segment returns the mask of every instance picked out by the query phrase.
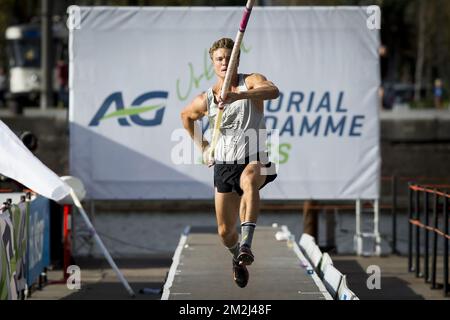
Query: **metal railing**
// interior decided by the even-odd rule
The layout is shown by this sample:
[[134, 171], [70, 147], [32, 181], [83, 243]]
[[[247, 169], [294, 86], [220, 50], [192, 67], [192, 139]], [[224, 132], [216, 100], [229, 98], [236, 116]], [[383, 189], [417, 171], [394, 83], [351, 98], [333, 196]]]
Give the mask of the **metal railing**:
[[[448, 264], [449, 225], [448, 209], [450, 194], [445, 190], [437, 189], [448, 187], [448, 185], [427, 185], [423, 186], [409, 183], [408, 194], [409, 192], [409, 208], [408, 251], [408, 272], [415, 272], [416, 277], [423, 277], [426, 283], [431, 282], [431, 288], [435, 289], [439, 288], [436, 281], [437, 271], [438, 243], [438, 236], [442, 238], [443, 250], [443, 293], [445, 297], [449, 291], [448, 270]], [[425, 232], [424, 237], [424, 264], [424, 271], [422, 274], [421, 263], [421, 232], [422, 228]], [[429, 250], [430, 244], [430, 234], [432, 237], [431, 242], [432, 246], [431, 267], [430, 271], [430, 254]], [[439, 216], [442, 212], [441, 225], [439, 222]], [[430, 207], [430, 199], [432, 202], [432, 210]], [[431, 210], [433, 216], [430, 217]], [[415, 243], [415, 248], [413, 249]]]

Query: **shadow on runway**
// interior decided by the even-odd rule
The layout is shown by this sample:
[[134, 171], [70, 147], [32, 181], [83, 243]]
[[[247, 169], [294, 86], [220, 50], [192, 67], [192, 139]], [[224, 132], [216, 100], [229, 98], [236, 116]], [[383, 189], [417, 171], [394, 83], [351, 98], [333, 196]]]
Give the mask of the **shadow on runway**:
[[370, 290], [367, 286], [367, 280], [369, 276], [357, 261], [349, 260], [336, 260], [332, 262], [342, 273], [347, 275], [347, 281], [348, 285], [360, 300], [424, 300], [424, 298], [412, 290], [409, 283], [398, 277], [393, 277], [389, 276], [385, 277], [381, 273], [381, 289], [376, 289]]

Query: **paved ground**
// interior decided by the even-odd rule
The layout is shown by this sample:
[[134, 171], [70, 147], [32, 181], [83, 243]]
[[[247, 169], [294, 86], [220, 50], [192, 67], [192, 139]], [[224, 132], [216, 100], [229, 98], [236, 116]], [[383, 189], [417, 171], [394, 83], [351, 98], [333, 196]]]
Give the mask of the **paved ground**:
[[[384, 257], [366, 257], [344, 256], [332, 256], [333, 261], [338, 270], [347, 275], [347, 282], [349, 286], [361, 300], [375, 299], [392, 300], [439, 300], [443, 299], [450, 300], [450, 293], [444, 299], [442, 289], [432, 290], [430, 283], [425, 283], [423, 278], [416, 278], [414, 273], [407, 272], [407, 257], [392, 255]], [[380, 266], [381, 276], [381, 290], [369, 290], [367, 286], [367, 280], [369, 276], [366, 272], [367, 268], [372, 265]], [[442, 285], [443, 266], [442, 259], [438, 259], [437, 268], [437, 283]]]
[[[393, 255], [384, 257], [357, 257], [349, 255], [341, 256], [331, 255], [335, 265], [342, 273], [347, 275], [348, 286], [354, 291], [361, 300], [380, 299], [388, 299], [415, 300], [432, 299], [439, 300], [443, 299], [442, 290], [430, 290], [430, 284], [425, 284], [423, 278], [416, 278], [414, 274], [407, 272], [407, 258]], [[90, 299], [130, 299], [126, 291], [112, 270], [104, 259], [78, 259], [74, 260], [81, 268], [81, 290], [69, 290], [65, 284], [50, 284], [39, 290], [33, 292], [30, 299], [34, 300], [49, 299], [77, 299], [81, 300]], [[116, 259], [115, 261], [137, 295], [134, 299], [141, 300], [161, 300], [163, 286], [172, 263], [172, 255], [153, 255], [136, 259]], [[216, 260], [219, 256], [227, 256], [228, 252], [216, 250], [216, 256], [208, 256], [208, 262], [213, 266], [214, 272], [220, 280], [221, 290], [226, 289], [235, 292], [234, 284], [230, 276], [231, 268], [227, 265], [218, 267]], [[369, 276], [366, 272], [367, 266], [378, 265], [381, 271], [381, 290], [368, 290], [366, 283]], [[301, 275], [285, 265], [282, 273], [286, 273], [286, 279], [291, 281], [287, 286], [295, 286], [302, 283]], [[266, 264], [261, 261], [250, 267], [251, 277], [251, 283], [260, 278], [259, 274], [265, 273]], [[62, 279], [62, 270], [50, 270], [48, 274], [49, 281]], [[261, 292], [257, 292], [256, 298], [271, 299], [271, 290], [266, 288]], [[255, 251], [260, 259], [270, 251], [256, 246], [259, 241], [255, 240]], [[198, 299], [213, 299], [218, 297], [209, 294], [208, 290], [203, 292], [201, 296], [194, 296]], [[442, 283], [442, 261], [438, 260], [438, 283]], [[198, 293], [202, 292], [208, 285], [204, 284], [199, 287]], [[293, 296], [283, 296], [278, 299], [293, 299]], [[289, 264], [291, 259], [287, 257], [283, 263]], [[247, 299], [248, 297], [241, 295], [237, 299]], [[186, 256], [195, 257], [192, 251]], [[214, 289], [215, 285], [209, 284], [210, 289]], [[269, 258], [268, 261], [275, 263], [274, 259]], [[188, 265], [185, 270], [193, 267]], [[200, 236], [196, 241], [202, 241]], [[253, 285], [249, 284], [251, 290]], [[450, 296], [445, 299], [450, 300]]]
[[250, 279], [248, 285], [244, 288], [239, 288], [232, 279], [232, 269], [231, 254], [224, 249], [217, 236], [215, 227], [192, 228], [185, 239], [185, 243], [181, 243], [180, 255], [176, 257], [174, 266], [168, 278], [168, 284], [165, 288], [163, 298], [171, 300], [200, 300], [204, 299], [223, 300], [324, 300], [331, 297], [316, 274], [308, 274], [303, 264], [307, 261], [299, 251], [295, 252], [293, 247], [288, 247], [286, 241], [276, 241], [275, 234], [282, 231], [280, 227], [259, 227], [254, 236], [252, 251], [255, 255], [255, 262], [249, 267]]
[[[32, 292], [30, 299], [35, 300], [75, 299], [78, 300], [122, 300], [131, 299], [127, 292], [105, 259], [97, 259], [79, 258], [74, 261], [81, 269], [81, 290], [69, 290], [65, 282], [61, 283], [54, 283], [61, 280], [63, 276], [62, 270], [52, 270], [48, 272], [48, 284], [41, 290], [36, 290]], [[114, 260], [136, 294], [135, 300], [159, 300], [161, 296], [161, 289], [164, 284], [166, 276], [172, 261], [170, 255], [162, 256], [155, 255], [137, 259], [118, 259]]]

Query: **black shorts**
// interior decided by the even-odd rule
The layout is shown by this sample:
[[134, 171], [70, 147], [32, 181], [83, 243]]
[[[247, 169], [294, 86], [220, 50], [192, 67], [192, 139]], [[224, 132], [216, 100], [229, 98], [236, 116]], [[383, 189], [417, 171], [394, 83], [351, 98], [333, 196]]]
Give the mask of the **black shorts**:
[[[240, 187], [240, 178], [244, 170], [248, 163], [242, 164], [214, 164], [214, 185], [217, 189], [217, 192], [222, 193], [236, 192], [239, 196], [243, 196], [243, 191]], [[260, 188], [261, 189], [267, 184], [275, 180], [277, 176], [277, 173], [266, 175], [266, 179], [264, 183]], [[272, 165], [274, 170], [275, 164], [270, 162], [265, 165], [266, 168], [270, 168]]]

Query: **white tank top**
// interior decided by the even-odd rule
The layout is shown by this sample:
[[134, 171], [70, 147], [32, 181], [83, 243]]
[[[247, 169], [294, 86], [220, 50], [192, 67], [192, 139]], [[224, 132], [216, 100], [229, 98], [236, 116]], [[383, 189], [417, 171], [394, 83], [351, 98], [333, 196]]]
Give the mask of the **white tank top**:
[[[267, 136], [263, 113], [254, 105], [250, 99], [238, 100], [229, 105], [225, 106], [223, 113], [220, 135], [215, 150], [215, 158], [216, 162], [242, 161], [246, 159], [251, 161], [258, 160], [264, 163], [267, 159], [266, 142]], [[217, 114], [219, 109], [214, 97], [213, 89], [209, 88], [207, 92], [207, 105], [210, 131], [212, 135]], [[238, 86], [240, 92], [248, 91], [243, 74], [238, 74], [239, 81]]]

